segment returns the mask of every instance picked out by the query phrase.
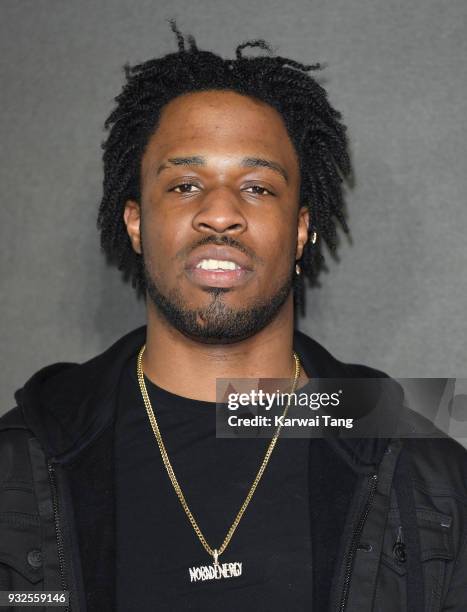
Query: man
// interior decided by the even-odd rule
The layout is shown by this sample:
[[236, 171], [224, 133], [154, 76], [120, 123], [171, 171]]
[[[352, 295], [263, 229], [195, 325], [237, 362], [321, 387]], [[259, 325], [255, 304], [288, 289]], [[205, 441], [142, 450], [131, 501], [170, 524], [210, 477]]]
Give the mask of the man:
[[147, 325], [125, 336], [105, 352], [83, 364], [55, 364], [38, 371], [16, 395], [18, 405], [0, 420], [1, 493], [0, 584], [4, 590], [70, 590], [70, 611], [141, 610], [279, 610], [414, 611], [467, 609], [467, 465], [465, 449], [450, 439], [356, 439], [336, 437], [300, 439], [217, 439], [215, 425], [216, 379], [291, 379], [296, 390], [312, 378], [384, 378], [383, 372], [338, 361], [312, 339], [294, 329], [294, 303], [303, 305], [303, 275], [315, 280], [321, 265], [320, 244], [335, 245], [335, 218], [347, 229], [342, 211], [341, 177], [350, 173], [344, 127], [321, 87], [307, 72], [317, 68], [274, 56], [245, 57], [245, 47], [268, 48], [262, 40], [239, 45], [235, 61], [199, 50], [191, 36], [186, 42], [173, 23], [180, 51], [127, 70], [127, 82], [106, 125], [111, 130], [104, 146], [104, 192], [98, 219], [103, 248], [146, 297]]

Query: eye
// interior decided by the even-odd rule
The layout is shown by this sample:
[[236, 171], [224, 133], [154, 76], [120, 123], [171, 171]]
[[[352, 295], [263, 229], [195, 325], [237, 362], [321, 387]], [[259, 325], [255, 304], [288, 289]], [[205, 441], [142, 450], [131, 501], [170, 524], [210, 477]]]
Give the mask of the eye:
[[183, 194], [187, 194], [192, 193], [194, 192], [192, 188], [194, 188], [198, 189], [200, 188], [196, 185], [192, 183], [182, 183], [168, 190], [171, 192], [174, 192]]
[[274, 195], [274, 193], [268, 189], [260, 185], [251, 185], [244, 189], [249, 193], [252, 193], [256, 195]]

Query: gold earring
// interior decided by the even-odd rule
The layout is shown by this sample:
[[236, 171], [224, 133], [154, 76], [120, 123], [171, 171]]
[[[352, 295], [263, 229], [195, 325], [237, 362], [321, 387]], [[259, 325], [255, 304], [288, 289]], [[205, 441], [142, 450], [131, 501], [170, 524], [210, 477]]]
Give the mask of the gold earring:
[[315, 230], [312, 235], [311, 242], [314, 245], [316, 243], [317, 239], [317, 233]]
[[300, 275], [301, 273], [301, 269], [299, 264], [297, 263], [296, 262], [295, 271], [297, 275]]

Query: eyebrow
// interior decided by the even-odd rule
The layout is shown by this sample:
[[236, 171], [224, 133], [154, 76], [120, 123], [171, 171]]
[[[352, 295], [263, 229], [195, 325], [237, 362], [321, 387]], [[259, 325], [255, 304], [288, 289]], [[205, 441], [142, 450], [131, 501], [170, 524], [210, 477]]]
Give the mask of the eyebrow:
[[[270, 169], [281, 175], [287, 184], [289, 181], [287, 172], [281, 164], [264, 158], [250, 157], [245, 157], [240, 161], [240, 166], [247, 167], [265, 167]], [[169, 158], [167, 162], [163, 162], [157, 169], [156, 175], [158, 175], [164, 170], [172, 166], [206, 166], [206, 158], [199, 156], [190, 156], [188, 157], [181, 157]]]
[[284, 167], [280, 164], [276, 162], [262, 158], [248, 157], [241, 160], [241, 165], [247, 167], [265, 167], [270, 169], [280, 174], [284, 179], [287, 184], [288, 182], [288, 175]]

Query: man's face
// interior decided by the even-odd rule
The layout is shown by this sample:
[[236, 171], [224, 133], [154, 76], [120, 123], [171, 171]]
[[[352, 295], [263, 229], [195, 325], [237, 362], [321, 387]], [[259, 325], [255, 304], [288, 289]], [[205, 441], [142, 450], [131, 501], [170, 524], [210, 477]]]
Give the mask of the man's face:
[[298, 202], [300, 182], [298, 159], [280, 114], [267, 104], [231, 91], [208, 91], [188, 94], [175, 99], [163, 108], [157, 129], [149, 141], [141, 166], [141, 205], [128, 200], [125, 210], [125, 220], [134, 249], [143, 254], [148, 297], [164, 319], [184, 334], [202, 342], [219, 343], [234, 342], [255, 334], [273, 320], [292, 296], [291, 291], [295, 262], [300, 257], [307, 238], [308, 216], [306, 206], [299, 211]]

